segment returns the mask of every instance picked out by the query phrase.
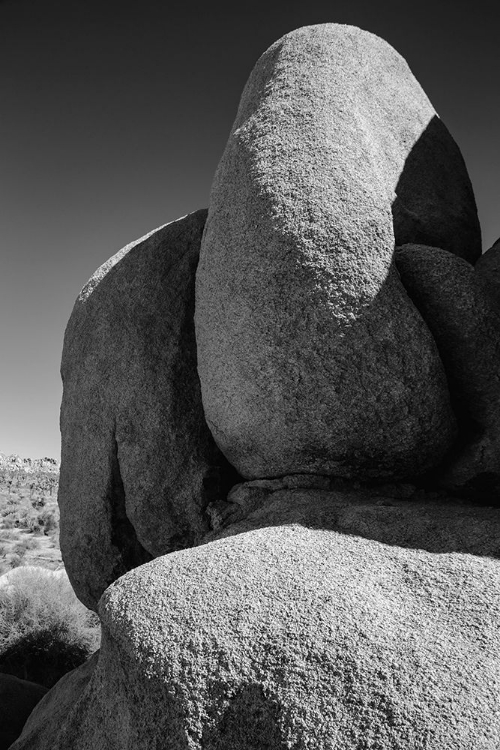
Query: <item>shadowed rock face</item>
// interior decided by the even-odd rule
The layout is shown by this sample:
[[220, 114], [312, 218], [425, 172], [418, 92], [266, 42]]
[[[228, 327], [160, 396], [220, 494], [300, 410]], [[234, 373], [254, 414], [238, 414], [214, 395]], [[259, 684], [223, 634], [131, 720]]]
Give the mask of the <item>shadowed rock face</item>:
[[500, 237], [478, 260], [475, 265], [475, 269], [477, 273], [484, 281], [487, 285], [492, 295], [500, 306]]
[[[247, 478], [271, 477], [300, 472], [363, 478], [416, 475], [439, 461], [453, 440], [454, 426], [443, 369], [430, 332], [404, 290], [393, 264], [394, 238], [436, 237], [454, 253], [476, 259], [480, 245], [476, 208], [465, 167], [457, 147], [402, 58], [382, 39], [353, 27], [327, 24], [300, 29], [280, 39], [260, 58], [246, 86], [230, 138], [214, 179], [198, 269], [195, 313], [199, 369], [205, 413], [214, 438], [230, 462]], [[456, 229], [463, 226], [466, 242]]]
[[43, 697], [47, 691], [45, 687], [29, 681], [23, 680], [8, 674], [0, 674], [0, 750], [7, 750], [20, 735], [26, 721], [36, 705]]
[[441, 482], [453, 487], [468, 485], [493, 489], [500, 490], [500, 383], [498, 375], [500, 368], [500, 306], [492, 291], [496, 281], [492, 262], [495, 248], [489, 251], [491, 258], [476, 264], [476, 269], [464, 260], [440, 248], [409, 244], [397, 249], [396, 263], [405, 287], [431, 330], [444, 365], [459, 426], [459, 440], [446, 464], [441, 470]]
[[392, 206], [396, 246], [411, 242], [439, 247], [472, 263], [481, 257], [481, 234], [472, 187], [459, 149], [443, 122], [435, 113], [422, 134], [414, 144], [405, 160], [404, 166], [395, 189], [396, 194]]
[[205, 507], [222, 492], [227, 463], [215, 445], [205, 422], [196, 367], [196, 349], [194, 333], [194, 278], [206, 211], [199, 211], [161, 228], [123, 249], [95, 273], [80, 295], [66, 330], [62, 366], [64, 389], [61, 412], [62, 456], [58, 499], [61, 513], [61, 547], [66, 568], [78, 597], [92, 609], [107, 586], [126, 571], [157, 556], [195, 543], [209, 528]]

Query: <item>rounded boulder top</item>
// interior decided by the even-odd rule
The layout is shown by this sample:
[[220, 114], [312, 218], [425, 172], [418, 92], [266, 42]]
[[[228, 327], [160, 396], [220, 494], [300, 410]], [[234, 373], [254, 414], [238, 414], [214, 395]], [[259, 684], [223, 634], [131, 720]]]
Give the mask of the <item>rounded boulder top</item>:
[[394, 265], [394, 243], [421, 242], [445, 249], [473, 262], [480, 252], [480, 233], [473, 193], [460, 151], [402, 57], [381, 38], [351, 26], [328, 24], [300, 28], [277, 41], [258, 61], [243, 92], [237, 116], [214, 180], [198, 268], [195, 317], [200, 377], [205, 415], [217, 444], [244, 478], [257, 478], [304, 472], [361, 478], [414, 476], [437, 464], [453, 441], [455, 427], [443, 368], [432, 335], [405, 291]]

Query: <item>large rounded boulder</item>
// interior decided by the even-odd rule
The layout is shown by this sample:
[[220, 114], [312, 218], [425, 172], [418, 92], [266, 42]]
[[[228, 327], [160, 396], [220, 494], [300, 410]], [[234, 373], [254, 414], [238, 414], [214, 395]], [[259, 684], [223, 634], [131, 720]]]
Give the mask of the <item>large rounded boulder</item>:
[[299, 29], [278, 40], [257, 62], [243, 93], [236, 120], [214, 180], [198, 269], [195, 313], [199, 369], [205, 413], [214, 438], [230, 462], [247, 478], [274, 477], [300, 472], [361, 478], [415, 476], [440, 461], [452, 442], [455, 429], [442, 365], [430, 332], [404, 290], [393, 263], [394, 242], [427, 241], [473, 261], [480, 254], [480, 236], [474, 197], [460, 152], [402, 57], [380, 38], [350, 26], [327, 24]]
[[271, 750], [329, 748], [339, 750], [424, 748], [428, 750], [497, 750], [500, 727], [498, 692], [500, 677], [500, 588], [498, 514], [493, 509], [390, 500], [323, 491], [284, 490], [273, 493], [260, 511], [222, 532], [222, 539], [159, 558], [125, 575], [107, 590], [99, 603], [104, 635], [100, 656], [63, 679], [35, 710], [14, 750]]
[[169, 551], [193, 545], [210, 527], [205, 507], [221, 493], [228, 464], [217, 448], [204, 420], [197, 369], [194, 324], [194, 281], [206, 211], [202, 210], [166, 225], [122, 249], [97, 271], [79, 295], [66, 330], [62, 362], [63, 394], [61, 413], [62, 455], [58, 501], [61, 515], [61, 548], [66, 568], [78, 597], [93, 609], [108, 584], [130, 569]]

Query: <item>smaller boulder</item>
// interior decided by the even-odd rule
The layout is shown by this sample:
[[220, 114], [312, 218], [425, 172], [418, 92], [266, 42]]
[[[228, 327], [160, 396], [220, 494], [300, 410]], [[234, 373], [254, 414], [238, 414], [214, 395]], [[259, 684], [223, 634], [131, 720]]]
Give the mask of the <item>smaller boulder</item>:
[[[92, 676], [99, 659], [99, 651], [97, 651], [82, 665], [63, 676], [36, 707], [18, 742], [12, 748], [45, 748], [49, 747], [54, 750], [53, 739], [58, 733], [64, 723], [65, 719], [77, 704]], [[43, 744], [49, 738], [48, 744]], [[70, 746], [66, 749], [70, 750]]]
[[[442, 472], [442, 483], [451, 486], [475, 486], [479, 489], [500, 485], [500, 382], [498, 376], [500, 368], [500, 309], [492, 298], [486, 279], [487, 258], [479, 267], [483, 269], [481, 273], [465, 260], [442, 249], [421, 245], [407, 244], [397, 249], [396, 264], [405, 288], [433, 334], [448, 380], [453, 407], [459, 423], [459, 437]], [[494, 267], [495, 252], [490, 257]]]
[[20, 679], [12, 675], [0, 673], [0, 750], [7, 750], [22, 732], [23, 726], [35, 707], [47, 692], [47, 688], [35, 683]]

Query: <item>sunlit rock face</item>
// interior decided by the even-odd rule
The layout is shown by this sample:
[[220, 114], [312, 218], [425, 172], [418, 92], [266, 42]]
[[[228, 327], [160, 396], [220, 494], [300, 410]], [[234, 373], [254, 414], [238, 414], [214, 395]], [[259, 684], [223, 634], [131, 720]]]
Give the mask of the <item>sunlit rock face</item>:
[[230, 462], [247, 478], [270, 477], [299, 472], [362, 478], [415, 475], [440, 461], [453, 439], [455, 428], [444, 372], [431, 333], [404, 290], [393, 263], [394, 244], [419, 237], [472, 260], [479, 254], [480, 238], [474, 199], [460, 152], [404, 60], [382, 39], [350, 26], [328, 24], [298, 29], [279, 40], [258, 60], [243, 93], [237, 117], [214, 181], [197, 274], [195, 314], [199, 369], [205, 413], [214, 438]]
[[105, 591], [99, 606], [103, 627], [101, 654], [63, 678], [35, 710], [13, 750], [275, 750], [325, 748], [340, 750], [425, 748], [429, 750], [497, 750], [500, 725], [498, 694], [500, 651], [500, 573], [498, 561], [499, 518], [493, 509], [384, 500], [382, 505], [338, 492], [287, 490], [271, 493], [264, 507], [210, 543], [159, 558], [123, 576]]

